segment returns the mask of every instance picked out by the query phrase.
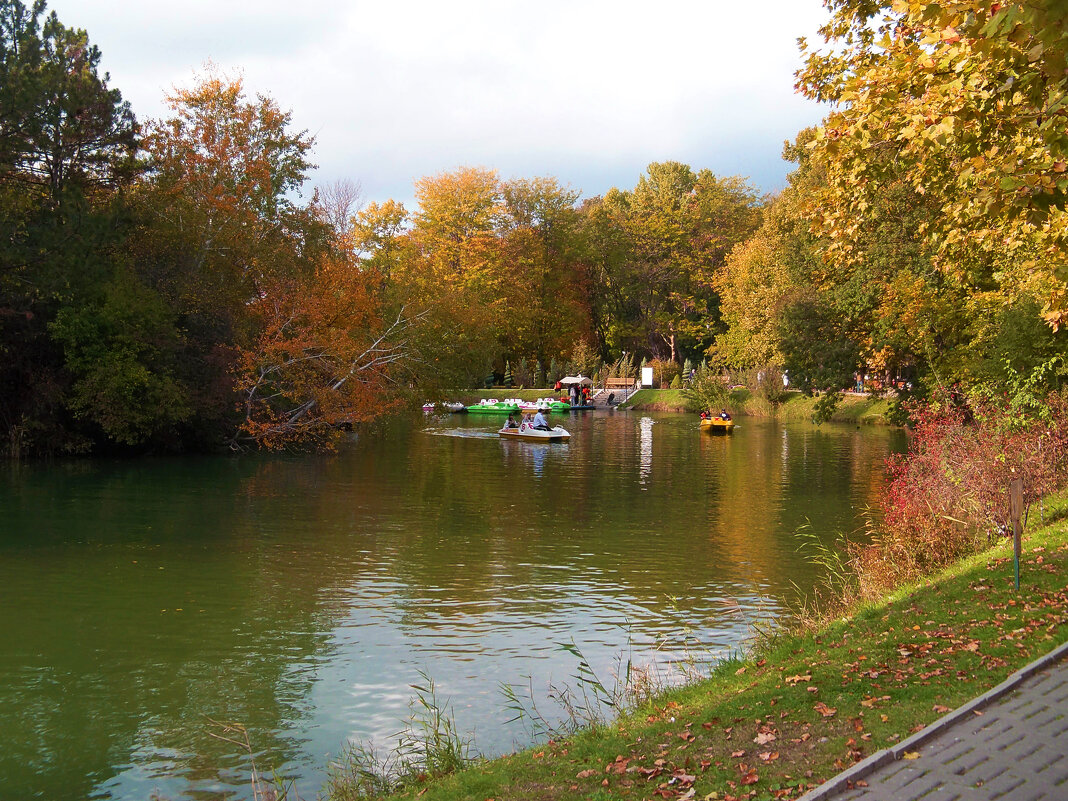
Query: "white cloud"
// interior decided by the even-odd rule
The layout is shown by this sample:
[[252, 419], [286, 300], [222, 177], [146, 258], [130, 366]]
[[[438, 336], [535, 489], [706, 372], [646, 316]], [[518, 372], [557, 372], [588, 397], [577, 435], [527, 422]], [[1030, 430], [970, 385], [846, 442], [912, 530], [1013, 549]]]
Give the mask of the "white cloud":
[[589, 195], [605, 192], [613, 184], [630, 187], [650, 160], [676, 159], [723, 174], [746, 174], [767, 191], [782, 185], [787, 168], [779, 159], [782, 141], [823, 115], [819, 107], [792, 94], [793, 73], [800, 63], [795, 38], [812, 35], [825, 15], [820, 0], [756, 0], [748, 4], [670, 0], [656, 4], [602, 0], [544, 0], [540, 3], [481, 0], [394, 2], [187, 0], [181, 4], [147, 3], [142, 0], [52, 0], [49, 5], [66, 25], [86, 28], [103, 53], [103, 64], [141, 118], [161, 115], [164, 89], [191, 81], [193, 72], [209, 59], [226, 69], [242, 69], [249, 90], [270, 93], [283, 108], [292, 109], [295, 124], [316, 134], [317, 183], [341, 177], [360, 178], [370, 199], [410, 198], [413, 179], [468, 163], [496, 168], [504, 175], [552, 175]]

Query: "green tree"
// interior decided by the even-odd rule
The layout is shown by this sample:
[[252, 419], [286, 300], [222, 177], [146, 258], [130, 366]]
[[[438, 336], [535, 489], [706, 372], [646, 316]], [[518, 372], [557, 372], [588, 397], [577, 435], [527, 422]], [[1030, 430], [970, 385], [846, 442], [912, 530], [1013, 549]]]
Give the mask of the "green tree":
[[135, 446], [177, 440], [176, 425], [188, 418], [190, 410], [188, 393], [176, 377], [175, 363], [180, 337], [174, 324], [174, 314], [158, 294], [145, 287], [129, 274], [120, 274], [105, 286], [98, 301], [62, 309], [50, 327], [53, 336], [64, 348], [66, 366], [73, 377], [69, 406], [75, 417], [96, 427], [107, 439], [124, 445]]
[[69, 425], [65, 394], [69, 383], [61, 343], [54, 340], [48, 326], [63, 311], [82, 309], [99, 299], [100, 289], [112, 279], [129, 220], [120, 191], [136, 176], [136, 123], [128, 105], [99, 71], [100, 51], [89, 42], [86, 32], [66, 27], [39, 1], [29, 6], [18, 0], [0, 0], [0, 429], [23, 449], [52, 450], [83, 446]]
[[586, 205], [587, 238], [591, 252], [592, 273], [600, 284], [595, 295], [600, 306], [594, 316], [611, 350], [661, 353], [680, 363], [685, 356], [700, 355], [711, 343], [719, 321], [718, 297], [713, 276], [732, 248], [753, 233], [760, 224], [760, 205], [752, 189], [739, 178], [719, 178], [706, 169], [696, 173], [689, 167], [678, 162], [652, 163], [631, 192], [612, 190], [597, 202]]

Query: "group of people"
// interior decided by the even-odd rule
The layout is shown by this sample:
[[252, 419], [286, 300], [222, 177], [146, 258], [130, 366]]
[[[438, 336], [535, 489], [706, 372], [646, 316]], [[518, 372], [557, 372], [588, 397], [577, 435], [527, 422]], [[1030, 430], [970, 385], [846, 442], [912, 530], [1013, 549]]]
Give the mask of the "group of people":
[[[729, 414], [724, 407], [717, 416], [721, 419], [726, 421], [730, 421], [733, 417]], [[711, 418], [713, 416], [711, 412], [702, 411], [699, 416], [702, 420]]]
[[[541, 409], [537, 410], [532, 419], [528, 421], [531, 427], [537, 430], [552, 430], [543, 412]], [[506, 429], [518, 429], [522, 421], [519, 412], [514, 412], [509, 414], [505, 426]]]
[[[589, 406], [591, 394], [589, 386], [584, 385], [580, 387], [573, 383], [569, 388], [569, 403], [573, 406]], [[560, 392], [563, 387], [562, 381], [557, 381], [554, 386], [554, 391]]]

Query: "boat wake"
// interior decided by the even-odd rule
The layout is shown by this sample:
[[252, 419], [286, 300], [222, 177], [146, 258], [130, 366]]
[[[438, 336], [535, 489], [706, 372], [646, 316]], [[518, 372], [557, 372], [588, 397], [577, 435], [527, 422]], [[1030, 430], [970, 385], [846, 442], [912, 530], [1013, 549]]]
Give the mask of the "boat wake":
[[424, 429], [424, 433], [436, 436], [442, 436], [464, 438], [486, 438], [497, 439], [498, 435], [496, 431], [492, 432], [471, 430], [467, 429]]

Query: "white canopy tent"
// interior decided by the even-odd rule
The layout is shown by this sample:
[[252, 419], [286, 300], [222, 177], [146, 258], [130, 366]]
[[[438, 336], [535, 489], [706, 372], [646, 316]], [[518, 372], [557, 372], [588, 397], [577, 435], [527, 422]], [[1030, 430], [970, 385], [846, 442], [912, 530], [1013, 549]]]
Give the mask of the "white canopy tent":
[[588, 377], [582, 376], [581, 374], [577, 376], [567, 376], [561, 379], [560, 380], [560, 384], [566, 386], [572, 385], [587, 386], [594, 386], [594, 381]]

